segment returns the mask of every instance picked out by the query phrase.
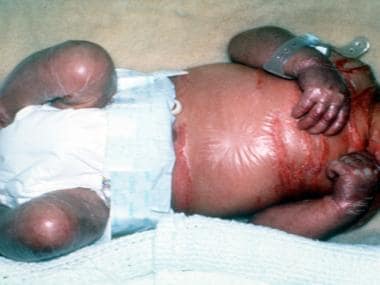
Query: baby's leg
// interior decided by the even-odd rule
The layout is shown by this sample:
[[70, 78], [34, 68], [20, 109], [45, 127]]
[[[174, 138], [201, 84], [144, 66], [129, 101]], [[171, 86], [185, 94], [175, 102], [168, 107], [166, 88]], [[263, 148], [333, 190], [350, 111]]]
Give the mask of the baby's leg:
[[369, 153], [352, 153], [343, 156], [338, 160], [331, 162], [327, 170], [327, 174], [330, 179], [334, 180], [334, 191], [332, 195], [326, 196], [319, 199], [309, 200], [275, 206], [267, 209], [257, 214], [254, 218], [252, 222], [256, 224], [264, 225], [283, 230], [292, 233], [314, 238], [322, 238], [357, 221], [367, 213], [373, 199], [377, 195], [376, 190], [377, 184], [379, 180], [379, 174], [375, 160]]
[[18, 110], [28, 105], [43, 104], [51, 101], [54, 106], [60, 108], [70, 108], [103, 107], [108, 103], [111, 97], [116, 92], [116, 77], [112, 60], [106, 51], [98, 45], [87, 41], [68, 41], [35, 53], [26, 58], [18, 64], [5, 80], [0, 90], [0, 128], [10, 124]]
[[23, 261], [38, 261], [53, 258], [70, 252], [93, 242], [99, 238], [103, 233], [108, 220], [109, 210], [105, 204], [95, 192], [82, 188], [60, 190], [48, 193], [21, 205], [14, 209], [0, 207], [0, 254], [12, 259]]

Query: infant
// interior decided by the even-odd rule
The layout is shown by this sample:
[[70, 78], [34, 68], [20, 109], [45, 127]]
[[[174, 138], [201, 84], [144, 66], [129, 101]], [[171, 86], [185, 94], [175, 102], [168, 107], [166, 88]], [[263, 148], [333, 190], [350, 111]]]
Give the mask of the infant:
[[[378, 210], [378, 164], [380, 160], [380, 134], [376, 126], [380, 119], [377, 85], [368, 66], [357, 60], [349, 59], [334, 51], [326, 56], [312, 46], [309, 38], [296, 37], [287, 30], [277, 27], [260, 27], [239, 34], [230, 41], [228, 51], [233, 63], [213, 64], [175, 72], [170, 71], [146, 74], [125, 70], [116, 70], [109, 54], [99, 45], [83, 41], [69, 41], [32, 54], [15, 67], [3, 83], [0, 93], [0, 182], [0, 254], [16, 260], [35, 261], [50, 259], [68, 253], [105, 237], [110, 231], [115, 236], [149, 228], [162, 216], [172, 211], [226, 218], [243, 217], [254, 223], [313, 238], [323, 238], [349, 226]], [[61, 168], [59, 173], [49, 168], [50, 158]]]

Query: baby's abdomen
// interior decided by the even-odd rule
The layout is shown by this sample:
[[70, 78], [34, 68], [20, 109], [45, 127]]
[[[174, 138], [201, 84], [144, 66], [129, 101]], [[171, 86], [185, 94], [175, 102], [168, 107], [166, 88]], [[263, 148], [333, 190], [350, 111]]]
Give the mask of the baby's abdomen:
[[234, 215], [250, 213], [288, 198], [315, 196], [331, 191], [330, 183], [324, 175], [327, 162], [344, 153], [364, 147], [363, 134], [358, 134], [355, 144], [345, 131], [339, 136], [328, 138], [324, 136], [313, 136], [297, 129], [296, 120], [290, 117], [291, 108], [297, 102], [300, 92], [295, 82], [275, 78], [263, 72], [239, 65], [219, 64], [192, 69], [189, 75], [176, 79], [177, 97], [183, 105], [183, 111], [177, 118], [175, 125], [176, 164], [174, 169], [173, 190], [173, 202], [175, 209], [187, 212], [193, 212], [211, 215]]

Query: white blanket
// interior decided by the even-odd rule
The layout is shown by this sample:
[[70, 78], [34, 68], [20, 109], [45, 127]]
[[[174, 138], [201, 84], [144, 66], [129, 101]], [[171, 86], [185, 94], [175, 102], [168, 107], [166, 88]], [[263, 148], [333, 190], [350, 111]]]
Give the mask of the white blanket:
[[243, 224], [236, 222], [198, 216], [186, 217], [181, 214], [175, 214], [159, 222], [156, 230], [140, 233], [114, 240], [109, 243], [90, 246], [66, 256], [50, 261], [39, 263], [20, 263], [0, 258], [0, 284], [82, 284], [127, 284], [160, 284], [164, 285], [173, 284], [332, 284], [380, 284], [380, 246], [350, 245], [315, 241], [263, 227]]

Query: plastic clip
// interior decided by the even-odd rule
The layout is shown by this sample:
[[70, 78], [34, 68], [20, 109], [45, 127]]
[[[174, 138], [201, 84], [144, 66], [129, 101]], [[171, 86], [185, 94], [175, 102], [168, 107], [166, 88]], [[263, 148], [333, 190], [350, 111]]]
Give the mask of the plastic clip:
[[333, 47], [333, 51], [334, 50], [338, 53], [348, 58], [354, 58], [352, 59], [358, 58], [364, 54], [369, 50], [370, 46], [370, 44], [367, 38], [363, 36], [359, 36], [355, 38], [351, 41], [351, 42], [339, 48], [337, 47]]
[[288, 61], [290, 57], [300, 50], [301, 48], [306, 47], [317, 47], [318, 45], [318, 50], [322, 52], [329, 53], [329, 46], [321, 42], [319, 38], [311, 34], [305, 34], [291, 39], [283, 44], [278, 48], [270, 59], [263, 65], [263, 69], [271, 73], [286, 79], [293, 79], [293, 77], [286, 75], [283, 69], [284, 64]]
[[289, 58], [302, 48], [305, 47], [310, 47], [314, 48], [326, 56], [330, 55], [331, 50], [333, 50], [345, 57], [350, 58], [358, 58], [368, 51], [370, 47], [370, 44], [367, 38], [363, 36], [359, 36], [355, 38], [349, 43], [341, 47], [335, 47], [323, 42], [317, 37], [311, 34], [306, 34], [301, 36], [296, 37], [288, 41], [283, 44], [277, 49], [272, 57], [263, 65], [263, 69], [271, 73], [286, 79], [293, 79], [293, 77], [286, 75], [283, 69], [284, 64], [289, 60]]

